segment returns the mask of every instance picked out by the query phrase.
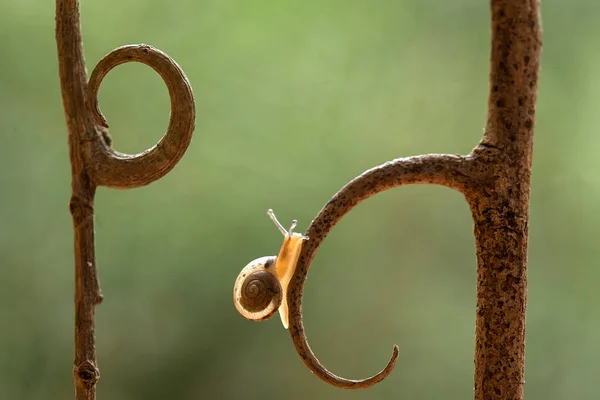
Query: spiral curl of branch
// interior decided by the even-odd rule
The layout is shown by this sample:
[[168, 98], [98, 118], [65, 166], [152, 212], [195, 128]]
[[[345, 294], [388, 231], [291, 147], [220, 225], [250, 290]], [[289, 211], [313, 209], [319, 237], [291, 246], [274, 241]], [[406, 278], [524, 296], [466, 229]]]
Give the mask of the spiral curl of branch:
[[132, 188], [147, 185], [162, 177], [172, 170], [182, 157], [190, 144], [195, 127], [195, 103], [190, 83], [180, 66], [168, 55], [150, 45], [140, 44], [119, 47], [102, 58], [93, 70], [88, 83], [87, 94], [87, 103], [91, 113], [97, 124], [104, 128], [108, 128], [107, 122], [99, 108], [98, 101], [98, 90], [103, 79], [111, 69], [124, 63], [135, 61], [148, 65], [158, 73], [167, 85], [171, 102], [171, 112], [169, 124], [166, 133], [155, 146], [139, 154], [131, 155], [118, 152], [101, 141], [98, 142], [94, 152], [94, 162], [89, 164], [91, 177], [97, 185], [121, 188]]
[[472, 156], [460, 156], [436, 154], [397, 159], [368, 170], [350, 182], [331, 198], [310, 225], [305, 234], [310, 238], [303, 246], [296, 269], [288, 290], [288, 300], [290, 324], [289, 332], [298, 353], [307, 367], [321, 380], [336, 387], [347, 389], [358, 389], [370, 387], [380, 382], [390, 374], [396, 365], [399, 351], [398, 346], [394, 344], [392, 356], [386, 367], [378, 373], [366, 379], [353, 380], [340, 377], [327, 370], [320, 362], [311, 349], [305, 333], [302, 316], [302, 302], [304, 286], [311, 263], [324, 239], [342, 217], [361, 202], [374, 195], [383, 191], [407, 184], [436, 184], [446, 186], [466, 194], [470, 182], [474, 179], [474, 160]]

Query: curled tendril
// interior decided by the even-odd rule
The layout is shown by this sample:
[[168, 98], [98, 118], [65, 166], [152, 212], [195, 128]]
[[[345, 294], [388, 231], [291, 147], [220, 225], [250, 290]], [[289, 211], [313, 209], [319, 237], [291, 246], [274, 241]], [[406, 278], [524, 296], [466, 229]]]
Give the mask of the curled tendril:
[[94, 152], [94, 161], [89, 165], [94, 182], [98, 185], [122, 188], [132, 188], [146, 185], [160, 178], [170, 171], [180, 160], [189, 146], [195, 127], [195, 106], [193, 94], [189, 81], [177, 63], [165, 53], [148, 45], [141, 44], [119, 47], [102, 58], [93, 70], [88, 83], [87, 94], [88, 106], [96, 123], [105, 128], [109, 127], [98, 105], [98, 90], [103, 79], [112, 68], [124, 63], [136, 61], [152, 67], [161, 77], [167, 86], [171, 102], [171, 114], [167, 131], [155, 146], [139, 154], [131, 155], [118, 152], [103, 143]]
[[469, 177], [472, 173], [473, 157], [433, 154], [396, 159], [366, 171], [343, 187], [323, 208], [312, 222], [304, 235], [310, 238], [304, 245], [293, 277], [288, 289], [288, 300], [290, 324], [289, 331], [297, 351], [308, 368], [323, 381], [334, 386], [347, 389], [357, 389], [370, 387], [386, 378], [394, 369], [398, 356], [398, 347], [394, 344], [392, 357], [385, 368], [374, 376], [360, 380], [351, 380], [340, 377], [327, 370], [319, 361], [310, 348], [304, 329], [302, 317], [302, 298], [309, 267], [321, 244], [327, 235], [343, 216], [362, 201], [380, 192], [406, 184], [436, 184], [450, 187], [465, 193]]

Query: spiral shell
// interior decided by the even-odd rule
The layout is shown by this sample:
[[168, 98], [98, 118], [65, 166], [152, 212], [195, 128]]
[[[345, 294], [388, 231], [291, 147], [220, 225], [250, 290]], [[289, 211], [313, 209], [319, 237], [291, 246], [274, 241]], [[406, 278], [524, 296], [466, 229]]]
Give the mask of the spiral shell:
[[252, 321], [260, 321], [268, 319], [276, 313], [282, 302], [282, 288], [276, 276], [275, 266], [276, 256], [265, 256], [252, 261], [242, 269], [235, 282], [233, 295], [236, 308], [241, 315], [245, 318]]

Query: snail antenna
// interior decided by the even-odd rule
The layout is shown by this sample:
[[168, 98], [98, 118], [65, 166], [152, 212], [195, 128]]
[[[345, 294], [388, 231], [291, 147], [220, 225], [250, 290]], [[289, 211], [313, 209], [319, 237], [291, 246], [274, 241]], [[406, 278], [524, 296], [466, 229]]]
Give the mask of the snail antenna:
[[[267, 213], [276, 226], [284, 236], [288, 235], [288, 232], [283, 226], [277, 219], [272, 209], [267, 209]], [[291, 227], [289, 233], [291, 233], [291, 229], [295, 226], [294, 220], [292, 223], [292, 228]]]
[[295, 228], [297, 224], [297, 220], [292, 220], [291, 225], [289, 229], [289, 233], [290, 237], [293, 232], [294, 227]]

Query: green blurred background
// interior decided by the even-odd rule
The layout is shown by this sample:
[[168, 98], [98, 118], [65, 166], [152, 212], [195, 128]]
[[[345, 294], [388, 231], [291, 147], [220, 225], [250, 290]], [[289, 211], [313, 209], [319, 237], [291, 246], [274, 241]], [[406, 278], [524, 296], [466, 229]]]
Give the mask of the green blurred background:
[[[435, 186], [409, 186], [383, 193], [361, 204], [334, 229], [318, 253], [306, 285], [304, 315], [309, 340], [318, 357], [333, 373], [361, 379], [382, 369], [395, 342], [402, 352], [396, 369], [383, 383], [364, 391], [345, 391], [327, 386], [305, 369], [278, 317], [258, 325], [239, 317], [232, 303], [232, 285], [241, 268], [254, 257], [277, 254], [282, 238], [264, 212], [272, 207], [285, 225], [296, 218], [302, 231], [335, 191], [362, 171], [393, 158], [424, 153], [468, 153], [481, 137], [485, 119], [488, 86], [489, 14], [487, 1], [307, 0], [301, 2], [226, 0], [108, 0], [82, 2], [82, 22], [88, 71], [106, 53], [120, 45], [146, 42], [168, 53], [183, 67], [195, 90], [198, 124], [191, 146], [178, 166], [162, 180], [135, 190], [98, 189], [96, 205], [97, 256], [104, 301], [97, 309], [97, 354], [100, 368], [99, 399], [433, 399], [472, 398], [476, 262], [469, 209], [459, 193]], [[70, 175], [65, 124], [58, 81], [53, 1], [3, 1], [0, 5], [0, 228], [0, 399], [72, 399], [73, 319], [73, 267], [71, 219], [68, 210]], [[600, 162], [600, 3], [594, 0], [542, 1], [544, 43], [536, 131], [531, 213], [526, 382], [526, 399], [596, 399], [600, 397], [600, 312], [599, 308]], [[127, 63], [108, 74], [99, 97], [118, 151], [135, 153], [150, 147], [160, 138], [168, 123], [169, 103], [166, 87], [150, 67]]]

